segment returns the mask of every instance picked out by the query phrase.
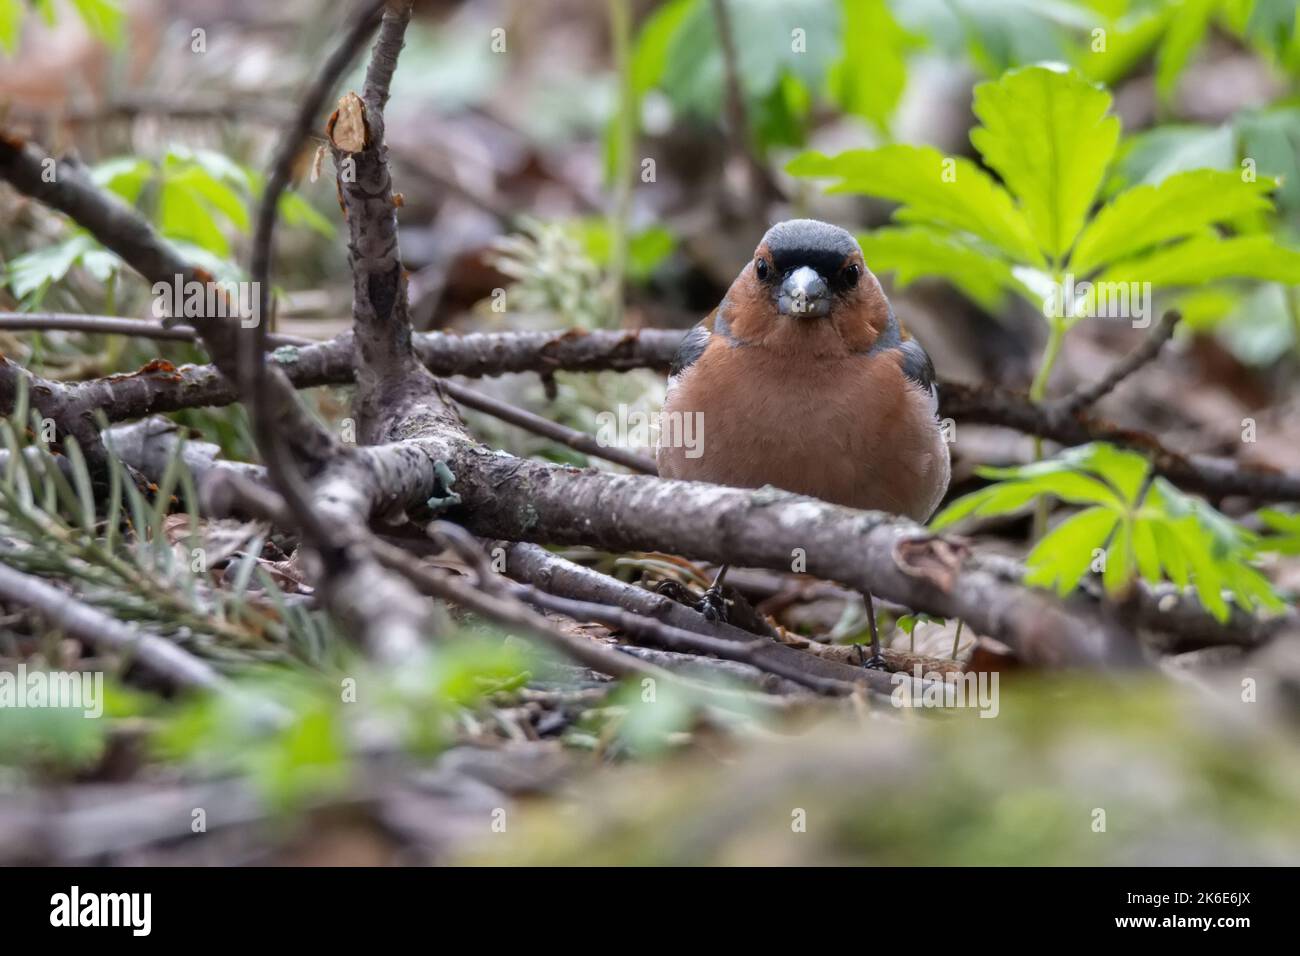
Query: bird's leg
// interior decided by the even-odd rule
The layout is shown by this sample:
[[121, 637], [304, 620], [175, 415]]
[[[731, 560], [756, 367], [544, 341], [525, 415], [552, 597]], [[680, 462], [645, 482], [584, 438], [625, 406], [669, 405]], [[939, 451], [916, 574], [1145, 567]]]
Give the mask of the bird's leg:
[[[871, 657], [861, 663], [865, 669], [881, 670], [885, 669], [885, 664], [881, 649], [872, 595], [870, 591], [864, 590], [862, 593], [864, 598], [871, 637]], [[859, 644], [859, 654], [861, 657], [861, 650]]]
[[726, 623], [727, 619], [726, 603], [722, 593], [723, 582], [729, 566], [724, 564], [719, 568], [711, 586], [704, 592], [696, 608], [710, 621]]

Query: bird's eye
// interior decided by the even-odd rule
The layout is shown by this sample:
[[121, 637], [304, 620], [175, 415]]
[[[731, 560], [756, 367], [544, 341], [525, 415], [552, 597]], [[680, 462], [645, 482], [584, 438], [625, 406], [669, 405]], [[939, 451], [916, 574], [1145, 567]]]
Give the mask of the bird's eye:
[[845, 268], [843, 273], [845, 281], [848, 287], [852, 287], [856, 285], [860, 276], [860, 267], [856, 264], [851, 264]]
[[765, 280], [768, 278], [769, 268], [766, 260], [761, 257], [755, 260], [755, 270], [757, 277], [761, 280]]

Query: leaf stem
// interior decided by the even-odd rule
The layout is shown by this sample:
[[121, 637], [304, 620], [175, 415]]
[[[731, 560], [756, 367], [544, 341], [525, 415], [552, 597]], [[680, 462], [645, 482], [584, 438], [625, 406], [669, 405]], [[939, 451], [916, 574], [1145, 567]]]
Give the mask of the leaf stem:
[[619, 88], [618, 112], [615, 118], [615, 140], [612, 172], [615, 195], [614, 207], [609, 218], [610, 242], [609, 274], [611, 307], [610, 326], [618, 329], [623, 324], [625, 291], [634, 166], [633, 155], [639, 107], [631, 70], [631, 17], [628, 0], [609, 0], [610, 30]]
[[[1059, 358], [1067, 328], [1066, 320], [1061, 317], [1049, 316], [1050, 326], [1049, 336], [1040, 363], [1029, 390], [1029, 397], [1036, 404], [1043, 401], [1053, 368]], [[1047, 499], [1040, 496], [1035, 509], [1031, 538], [1031, 542], [1037, 542], [1046, 531], [1047, 515]], [[1043, 459], [1043, 440], [1041, 436], [1034, 436], [1034, 461]]]

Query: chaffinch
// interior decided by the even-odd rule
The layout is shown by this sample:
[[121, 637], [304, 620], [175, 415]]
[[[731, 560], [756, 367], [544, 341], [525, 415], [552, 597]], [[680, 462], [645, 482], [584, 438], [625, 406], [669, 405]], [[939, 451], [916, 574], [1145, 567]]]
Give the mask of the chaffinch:
[[[657, 457], [660, 476], [744, 487], [772, 486], [855, 508], [881, 510], [926, 521], [942, 500], [950, 479], [950, 455], [937, 418], [937, 393], [932, 362], [919, 344], [905, 335], [877, 278], [867, 268], [859, 245], [848, 231], [820, 221], [798, 218], [771, 227], [716, 309], [686, 335], [671, 368]], [[698, 443], [672, 441], [673, 426], [689, 416], [697, 429]], [[718, 590], [724, 568], [702, 607], [711, 617], [724, 614]], [[873, 662], [880, 662], [872, 613]]]

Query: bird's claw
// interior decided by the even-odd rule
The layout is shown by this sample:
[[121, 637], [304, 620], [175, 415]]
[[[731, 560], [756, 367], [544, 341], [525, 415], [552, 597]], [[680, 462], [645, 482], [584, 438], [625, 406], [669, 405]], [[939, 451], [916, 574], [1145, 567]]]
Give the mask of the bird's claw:
[[711, 587], [704, 592], [697, 605], [697, 610], [709, 621], [713, 623], [727, 623], [727, 616], [726, 603], [720, 588]]
[[887, 670], [886, 663], [882, 653], [878, 649], [869, 657], [864, 654], [861, 644], [856, 645], [859, 659], [859, 663], [862, 668], [868, 670]]

